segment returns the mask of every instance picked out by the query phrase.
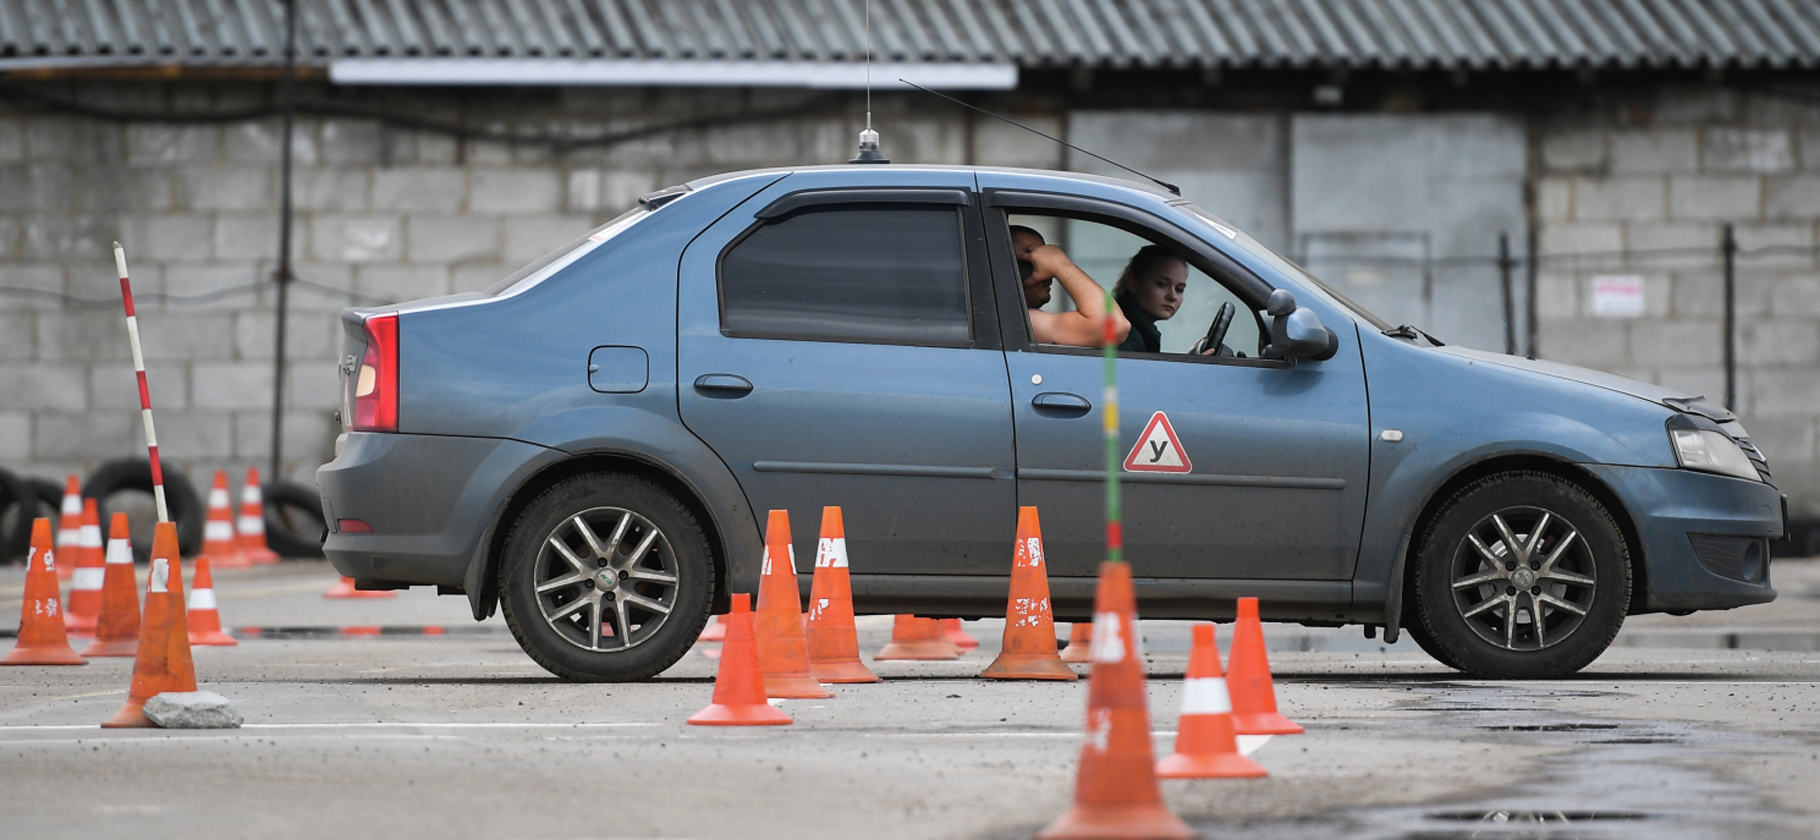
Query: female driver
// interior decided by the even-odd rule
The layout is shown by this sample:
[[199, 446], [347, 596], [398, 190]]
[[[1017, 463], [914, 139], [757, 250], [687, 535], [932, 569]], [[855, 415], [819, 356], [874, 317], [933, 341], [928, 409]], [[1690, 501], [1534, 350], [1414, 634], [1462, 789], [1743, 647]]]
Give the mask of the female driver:
[[1155, 322], [1171, 319], [1182, 304], [1188, 271], [1186, 261], [1167, 248], [1153, 244], [1144, 246], [1131, 259], [1120, 275], [1114, 287], [1115, 300], [1131, 325], [1129, 334], [1119, 346], [1120, 350], [1160, 353], [1160, 333]]

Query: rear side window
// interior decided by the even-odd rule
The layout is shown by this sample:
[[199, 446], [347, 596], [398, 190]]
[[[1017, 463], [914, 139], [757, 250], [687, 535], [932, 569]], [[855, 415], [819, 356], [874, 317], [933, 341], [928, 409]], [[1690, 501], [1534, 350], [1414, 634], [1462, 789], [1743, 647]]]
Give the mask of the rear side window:
[[971, 340], [959, 210], [952, 207], [856, 207], [850, 204], [796, 212], [755, 228], [723, 255], [720, 270], [722, 332], [732, 336], [948, 346], [966, 346]]

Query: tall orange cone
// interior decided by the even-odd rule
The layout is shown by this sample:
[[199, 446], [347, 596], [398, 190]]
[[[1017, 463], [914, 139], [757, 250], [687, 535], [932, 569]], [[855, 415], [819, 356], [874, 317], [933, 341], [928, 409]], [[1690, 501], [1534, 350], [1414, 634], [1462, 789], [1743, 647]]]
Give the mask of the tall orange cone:
[[213, 588], [209, 556], [199, 556], [195, 562], [195, 577], [187, 610], [189, 623], [188, 636], [191, 645], [236, 646], [238, 640], [223, 632]]
[[765, 537], [766, 541], [755, 622], [757, 651], [767, 696], [781, 698], [832, 698], [833, 693], [820, 685], [810, 671], [806, 639], [787, 511], [770, 510]]
[[81, 655], [87, 657], [136, 656], [140, 626], [140, 611], [128, 520], [125, 513], [112, 513], [107, 548], [101, 604], [94, 641]]
[[1233, 644], [1228, 666], [1228, 677], [1237, 733], [1244, 735], [1278, 735], [1301, 734], [1305, 730], [1278, 712], [1260, 620], [1257, 597], [1238, 598]]
[[72, 474], [67, 477], [65, 491], [61, 503], [57, 526], [54, 554], [66, 561], [58, 570], [57, 576], [61, 580], [71, 579], [73, 572], [73, 563], [69, 562], [75, 557], [80, 538], [81, 513], [83, 508], [79, 476]]
[[1077, 680], [1077, 675], [1059, 657], [1050, 600], [1037, 507], [1020, 507], [1013, 566], [1010, 581], [1007, 612], [1000, 654], [979, 676], [993, 679], [1026, 679]]
[[1064, 838], [1130, 838], [1134, 840], [1173, 840], [1197, 837], [1197, 833], [1173, 814], [1163, 802], [1156, 777], [1145, 693], [1143, 662], [1137, 646], [1135, 598], [1129, 566], [1125, 562], [1102, 562], [1096, 600], [1085, 744], [1082, 748], [1073, 807], [1035, 836], [1041, 840]]
[[768, 704], [754, 636], [754, 617], [750, 609], [750, 594], [736, 593], [731, 596], [732, 609], [724, 618], [728, 631], [719, 665], [711, 704], [687, 719], [687, 723], [698, 725], [777, 725], [793, 723], [793, 719], [783, 711]]
[[28, 566], [24, 584], [21, 617], [15, 648], [0, 660], [0, 665], [81, 665], [87, 662], [70, 647], [64, 621], [49, 519], [41, 517], [34, 520], [28, 555]]
[[1072, 622], [1070, 628], [1069, 644], [1060, 651], [1060, 660], [1069, 663], [1085, 663], [1090, 661], [1091, 624], [1086, 622]]
[[388, 598], [397, 597], [397, 590], [358, 590], [353, 578], [342, 576], [337, 583], [324, 592], [322, 597], [329, 599], [364, 598]]
[[268, 547], [265, 534], [263, 504], [258, 468], [249, 468], [242, 492], [240, 514], [238, 520], [239, 543], [243, 553], [252, 563], [262, 565], [279, 563], [280, 557]]
[[873, 657], [875, 661], [937, 661], [958, 659], [961, 655], [959, 649], [945, 637], [937, 620], [905, 614], [895, 616], [892, 636], [888, 645]]
[[973, 650], [979, 648], [979, 643], [977, 639], [965, 630], [963, 620], [959, 618], [939, 619], [939, 622], [945, 637], [961, 651]]
[[1182, 706], [1174, 752], [1156, 765], [1156, 774], [1162, 778], [1245, 778], [1267, 776], [1265, 769], [1239, 752], [1232, 716], [1232, 705], [1225, 680], [1221, 673], [1215, 628], [1211, 623], [1197, 623], [1193, 628], [1193, 642], [1182, 693]]
[[828, 505], [824, 510], [814, 569], [806, 634], [810, 669], [817, 681], [825, 683], [875, 683], [880, 679], [863, 664], [859, 655], [841, 507]]
[[181, 568], [178, 562], [178, 542], [174, 523], [160, 522], [155, 527], [140, 643], [127, 701], [113, 716], [100, 725], [105, 728], [150, 727], [155, 725], [143, 714], [143, 705], [152, 697], [165, 692], [192, 692], [197, 690], [189, 640]]
[[65, 558], [67, 564], [75, 567], [71, 580], [71, 591], [64, 617], [66, 628], [71, 635], [87, 637], [94, 635], [101, 601], [104, 578], [104, 552], [99, 524], [96, 499], [85, 499], [76, 551]]
[[214, 482], [209, 494], [202, 553], [214, 559], [216, 563], [224, 568], [243, 568], [253, 565], [241, 550], [239, 540], [235, 530], [227, 476], [225, 470], [216, 470]]

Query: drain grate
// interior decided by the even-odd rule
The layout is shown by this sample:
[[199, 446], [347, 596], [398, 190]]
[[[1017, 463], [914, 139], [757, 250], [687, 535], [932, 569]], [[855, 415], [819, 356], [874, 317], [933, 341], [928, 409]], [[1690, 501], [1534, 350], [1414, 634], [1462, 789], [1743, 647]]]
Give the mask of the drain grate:
[[1604, 821], [1629, 821], [1649, 819], [1655, 815], [1637, 812], [1616, 811], [1554, 810], [1508, 810], [1499, 809], [1488, 811], [1458, 811], [1429, 813], [1424, 815], [1428, 820], [1523, 825], [1548, 824], [1565, 824]]
[[1481, 730], [1494, 731], [1542, 732], [1563, 732], [1597, 730], [1612, 730], [1620, 728], [1619, 724], [1601, 723], [1576, 723], [1526, 724], [1482, 725], [1475, 727]]

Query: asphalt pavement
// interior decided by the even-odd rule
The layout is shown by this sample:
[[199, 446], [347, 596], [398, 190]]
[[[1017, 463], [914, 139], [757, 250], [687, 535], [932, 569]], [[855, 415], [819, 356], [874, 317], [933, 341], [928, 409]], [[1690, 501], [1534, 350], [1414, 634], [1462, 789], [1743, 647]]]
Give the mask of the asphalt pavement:
[[[85, 666], [0, 668], [0, 837], [241, 838], [370, 837], [399, 838], [1025, 838], [1069, 806], [1084, 716], [1085, 684], [981, 682], [1003, 623], [969, 622], [983, 649], [951, 663], [870, 663], [886, 682], [834, 688], [834, 699], [777, 701], [797, 722], [789, 727], [709, 729], [682, 723], [709, 700], [715, 661], [695, 651], [658, 679], [637, 685], [576, 685], [555, 680], [521, 653], [499, 619], [473, 623], [465, 599], [416, 590], [388, 599], [329, 601], [320, 595], [336, 579], [323, 563], [289, 561], [278, 566], [215, 573], [222, 618], [242, 644], [194, 651], [200, 686], [228, 697], [247, 720], [237, 731], [101, 730], [96, 726], [124, 701], [132, 662], [98, 659]], [[1211, 838], [1812, 837], [1820, 809], [1820, 560], [1777, 561], [1771, 573], [1782, 596], [1771, 604], [1724, 612], [1632, 618], [1612, 650], [1573, 680], [1516, 683], [1467, 680], [1404, 643], [1388, 646], [1357, 631], [1266, 624], [1280, 708], [1309, 731], [1269, 740], [1252, 755], [1271, 772], [1269, 779], [1163, 783], [1168, 804]], [[1159, 758], [1172, 748], [1189, 624], [1143, 622], [1152, 727]], [[0, 627], [17, 626], [22, 572], [0, 569]], [[888, 617], [861, 617], [861, 651], [875, 652], [889, 636]]]

